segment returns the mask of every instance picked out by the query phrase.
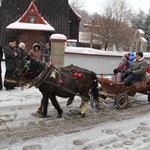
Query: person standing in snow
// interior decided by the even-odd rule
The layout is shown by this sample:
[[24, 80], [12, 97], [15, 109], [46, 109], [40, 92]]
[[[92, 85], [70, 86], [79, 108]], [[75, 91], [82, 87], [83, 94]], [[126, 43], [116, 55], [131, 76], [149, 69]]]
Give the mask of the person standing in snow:
[[4, 80], [4, 87], [7, 89], [5, 90], [9, 90], [14, 89], [15, 85], [7, 80], [12, 80], [14, 79], [13, 74], [14, 70], [18, 67], [19, 63], [18, 50], [16, 46], [16, 41], [12, 36], [9, 40], [8, 44], [5, 48], [4, 46], [5, 63], [6, 69]]
[[20, 60], [25, 57], [29, 55], [28, 54], [26, 50], [26, 44], [22, 42], [20, 43], [19, 44], [18, 56]]
[[2, 80], [2, 73], [1, 62], [3, 57], [2, 46], [0, 44], [0, 91], [3, 87]]
[[41, 47], [38, 43], [34, 43], [32, 48], [28, 53], [29, 56], [33, 57], [38, 60], [42, 61], [42, 54]]

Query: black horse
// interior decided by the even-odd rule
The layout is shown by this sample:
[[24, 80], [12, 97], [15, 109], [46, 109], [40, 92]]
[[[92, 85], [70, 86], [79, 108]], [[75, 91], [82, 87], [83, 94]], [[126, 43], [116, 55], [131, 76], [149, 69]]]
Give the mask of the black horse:
[[39, 113], [43, 116], [47, 117], [48, 100], [50, 99], [53, 105], [57, 111], [58, 113], [58, 117], [61, 117], [63, 112], [55, 96], [59, 96], [64, 98], [68, 98], [72, 100], [76, 95], [80, 96], [82, 100], [81, 103], [80, 107], [79, 112], [83, 117], [87, 111], [87, 106], [90, 98], [89, 93], [90, 90], [95, 100], [98, 100], [98, 83], [97, 78], [95, 73], [80, 67], [72, 65], [58, 69], [57, 69], [53, 66], [52, 65], [48, 67], [45, 63], [41, 61], [37, 61], [37, 60], [33, 58], [29, 58], [27, 59], [22, 59], [22, 60], [19, 67], [15, 70], [14, 75], [16, 78], [25, 81], [32, 81], [35, 87], [39, 88], [40, 92], [41, 92], [43, 97], [42, 98], [40, 107], [38, 109], [38, 113]]

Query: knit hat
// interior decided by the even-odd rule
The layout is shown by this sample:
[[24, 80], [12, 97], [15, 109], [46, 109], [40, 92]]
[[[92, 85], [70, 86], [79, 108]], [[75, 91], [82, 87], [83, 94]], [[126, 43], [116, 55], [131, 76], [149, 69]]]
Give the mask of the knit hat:
[[26, 44], [22, 42], [19, 44], [19, 48], [21, 48], [25, 46], [26, 46]]
[[17, 40], [13, 37], [10, 37], [9, 40], [9, 42], [15, 42]]
[[135, 53], [141, 57], [143, 57], [143, 52], [139, 51]]
[[128, 61], [126, 57], [122, 57], [121, 60], [123, 62], [127, 63], [127, 61]]

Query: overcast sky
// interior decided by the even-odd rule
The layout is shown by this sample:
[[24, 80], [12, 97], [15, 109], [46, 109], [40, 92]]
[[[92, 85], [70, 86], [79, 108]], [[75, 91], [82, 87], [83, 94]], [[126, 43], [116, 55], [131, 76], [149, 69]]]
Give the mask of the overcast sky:
[[[103, 7], [107, 1], [112, 1], [110, 0], [78, 0], [81, 1], [85, 10], [91, 13], [96, 12], [102, 12], [101, 9], [102, 11]], [[134, 11], [139, 11], [140, 9], [146, 12], [147, 13], [150, 7], [150, 0], [125, 0], [131, 7]], [[74, 0], [69, 0], [70, 2]]]

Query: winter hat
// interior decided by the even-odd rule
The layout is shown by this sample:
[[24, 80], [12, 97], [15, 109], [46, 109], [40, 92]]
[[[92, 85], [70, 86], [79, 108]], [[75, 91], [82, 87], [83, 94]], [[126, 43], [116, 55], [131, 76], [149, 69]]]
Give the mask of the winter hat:
[[122, 57], [121, 60], [123, 62], [127, 63], [127, 58], [126, 57]]
[[143, 57], [143, 52], [139, 51], [135, 53], [141, 57]]
[[9, 40], [9, 42], [15, 42], [17, 40], [13, 37], [10, 37]]
[[40, 49], [41, 48], [40, 44], [36, 43], [34, 43], [33, 46], [33, 48], [38, 47]]
[[19, 44], [19, 48], [21, 48], [25, 46], [26, 46], [26, 44], [22, 42]]

